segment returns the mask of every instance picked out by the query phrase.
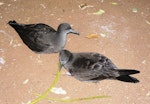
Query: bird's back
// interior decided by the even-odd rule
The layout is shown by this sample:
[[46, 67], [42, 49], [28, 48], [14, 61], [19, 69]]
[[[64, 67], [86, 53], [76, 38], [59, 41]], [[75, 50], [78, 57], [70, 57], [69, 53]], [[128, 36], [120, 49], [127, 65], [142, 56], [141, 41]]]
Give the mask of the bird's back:
[[42, 23], [34, 24], [18, 24], [17, 22], [13, 21], [9, 21], [8, 24], [14, 28], [17, 32], [21, 38], [24, 43], [33, 51], [37, 52], [41, 52], [45, 50], [52, 45], [50, 42], [52, 40], [54, 40], [50, 38], [53, 37], [50, 35], [55, 35], [56, 33], [56, 31], [51, 27], [47, 25]]
[[45, 33], [56, 32], [53, 28], [47, 25], [42, 23], [34, 24], [20, 24], [15, 21], [9, 21], [8, 24], [14, 28], [18, 33], [20, 35], [25, 35], [29, 36], [30, 35], [34, 35], [34, 32], [43, 32], [43, 36], [44, 34]]
[[116, 66], [113, 64], [111, 60], [104, 56], [100, 54], [96, 53], [73, 53], [73, 57], [71, 61], [66, 64], [66, 68], [68, 68], [68, 70], [71, 74], [73, 76], [82, 81], [90, 81], [106, 79], [108, 77], [112, 77], [117, 75], [115, 74], [118, 74], [116, 70], [115, 71]]

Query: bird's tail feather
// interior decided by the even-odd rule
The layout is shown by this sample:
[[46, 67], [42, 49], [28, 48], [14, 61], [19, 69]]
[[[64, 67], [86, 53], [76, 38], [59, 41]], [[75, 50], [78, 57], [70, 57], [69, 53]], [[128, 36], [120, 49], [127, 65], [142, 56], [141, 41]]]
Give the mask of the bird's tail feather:
[[21, 35], [23, 27], [23, 24], [19, 24], [14, 20], [10, 21], [7, 23], [16, 30], [19, 34], [20, 35]]
[[120, 76], [115, 79], [125, 82], [138, 83], [139, 81], [139, 80], [135, 78], [128, 75], [123, 75], [125, 76]]
[[137, 70], [133, 70], [121, 69], [122, 70], [118, 69], [119, 73], [120, 76], [115, 79], [126, 82], [136, 83], [140, 81], [139, 80], [133, 77], [132, 77], [128, 75], [135, 74], [139, 73], [141, 72]]
[[[19, 29], [17, 28], [20, 28], [21, 24], [19, 24], [14, 20], [10, 21], [9, 20], [8, 24], [13, 27], [16, 31]], [[17, 29], [17, 30], [16, 30], [16, 29]]]
[[118, 69], [119, 73], [119, 75], [128, 75], [140, 73], [141, 72], [137, 70], [133, 70], [123, 69]]
[[12, 26], [13, 25], [17, 24], [18, 23], [14, 20], [10, 21], [7, 23]]

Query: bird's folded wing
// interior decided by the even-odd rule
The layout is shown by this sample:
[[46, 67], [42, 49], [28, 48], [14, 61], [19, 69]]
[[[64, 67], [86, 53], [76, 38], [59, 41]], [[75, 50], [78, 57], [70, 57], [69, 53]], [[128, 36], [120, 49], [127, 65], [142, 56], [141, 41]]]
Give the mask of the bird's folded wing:
[[50, 32], [56, 32], [56, 30], [52, 28], [52, 27], [42, 23], [37, 23], [39, 24], [31, 24], [27, 25], [29, 24], [23, 26], [25, 30], [26, 29], [33, 31], [37, 31]]
[[111, 71], [115, 71], [113, 70], [115, 67], [115, 65], [106, 57], [100, 54], [94, 53], [89, 53], [91, 54], [86, 54], [85, 57], [81, 57], [76, 59], [74, 63], [75, 66], [78, 66], [76, 70], [79, 70], [75, 72], [75, 75], [79, 76], [86, 79], [94, 79], [100, 77], [103, 79], [104, 78], [111, 75]]

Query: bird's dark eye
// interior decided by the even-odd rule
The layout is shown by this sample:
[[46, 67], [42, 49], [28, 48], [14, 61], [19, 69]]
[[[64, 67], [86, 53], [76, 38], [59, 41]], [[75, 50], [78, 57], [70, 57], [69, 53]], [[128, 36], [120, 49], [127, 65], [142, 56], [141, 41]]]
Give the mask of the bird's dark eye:
[[66, 26], [65, 25], [64, 30], [68, 30], [72, 28], [70, 26]]
[[59, 31], [68, 30], [72, 29], [70, 28], [72, 27], [68, 24], [66, 23], [62, 23], [64, 24], [61, 24], [58, 28]]

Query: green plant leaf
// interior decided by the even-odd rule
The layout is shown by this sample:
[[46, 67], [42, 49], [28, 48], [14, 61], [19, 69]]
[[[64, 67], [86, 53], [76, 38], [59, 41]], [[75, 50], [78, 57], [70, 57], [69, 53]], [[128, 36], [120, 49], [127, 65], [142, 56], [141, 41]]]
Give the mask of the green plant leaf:
[[[55, 101], [60, 102], [76, 102], [86, 100], [92, 100], [102, 98], [109, 98], [111, 96], [107, 96], [103, 95], [104, 96], [92, 96], [81, 98], [67, 99], [65, 99], [61, 98], [63, 99], [56, 98], [52, 98], [46, 97], [47, 100]], [[37, 94], [35, 95], [39, 96], [41, 95]]]
[[[60, 71], [58, 70], [54, 80], [52, 84], [50, 86], [42, 95], [38, 96], [35, 100], [31, 101], [31, 103], [29, 104], [35, 104], [43, 99], [47, 97], [47, 96], [51, 91], [52, 89], [56, 84], [57, 83], [60, 76]], [[58, 65], [58, 66], [60, 70], [60, 65]]]

